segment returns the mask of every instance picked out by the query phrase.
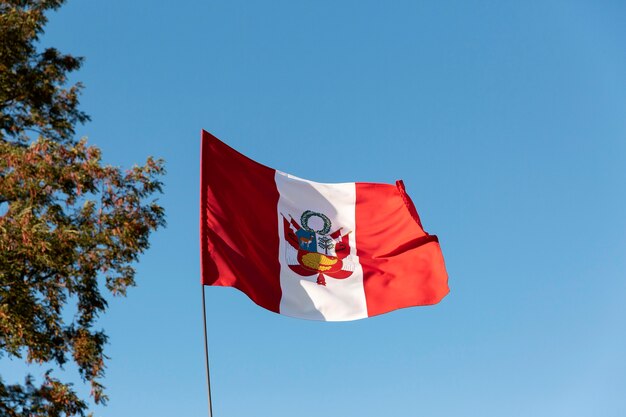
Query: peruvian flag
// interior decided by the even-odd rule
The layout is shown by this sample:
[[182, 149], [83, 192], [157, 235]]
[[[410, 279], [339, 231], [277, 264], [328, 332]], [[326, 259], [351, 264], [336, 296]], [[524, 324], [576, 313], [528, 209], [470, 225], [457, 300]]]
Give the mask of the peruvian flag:
[[401, 181], [395, 185], [375, 183], [345, 183], [323, 184], [295, 177], [257, 163], [231, 148], [206, 131], [202, 131], [201, 172], [201, 243], [202, 285], [236, 287], [260, 306], [277, 313], [299, 318], [328, 321], [342, 321], [360, 319], [406, 307], [438, 303], [448, 292], [447, 275], [437, 237], [424, 232], [419, 216]]

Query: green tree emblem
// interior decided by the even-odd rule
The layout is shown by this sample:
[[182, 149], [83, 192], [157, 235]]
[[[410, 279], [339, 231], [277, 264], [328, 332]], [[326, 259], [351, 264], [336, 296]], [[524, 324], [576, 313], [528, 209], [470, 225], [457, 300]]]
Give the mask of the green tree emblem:
[[324, 249], [326, 255], [328, 255], [328, 250], [332, 250], [335, 246], [333, 239], [327, 236], [321, 236], [318, 241], [318, 246], [323, 249]]

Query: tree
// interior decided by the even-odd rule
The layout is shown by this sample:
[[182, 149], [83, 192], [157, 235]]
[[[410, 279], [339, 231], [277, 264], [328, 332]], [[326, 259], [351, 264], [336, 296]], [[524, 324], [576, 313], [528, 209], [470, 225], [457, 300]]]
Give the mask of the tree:
[[328, 255], [328, 250], [333, 249], [335, 246], [334, 242], [333, 244], [333, 239], [327, 236], [322, 236], [324, 237], [320, 237], [318, 245], [320, 248], [325, 250], [325, 254]]
[[[81, 84], [68, 85], [67, 75], [80, 68], [82, 59], [61, 53], [52, 47], [39, 51], [37, 45], [47, 19], [45, 13], [61, 6], [64, 0], [0, 0], [0, 357], [17, 358], [51, 367], [39, 381], [28, 374], [23, 383], [11, 384], [0, 379], [0, 415], [12, 417], [64, 416], [85, 415], [88, 411], [87, 400], [78, 396], [70, 383], [63, 382], [55, 374], [68, 360], [75, 363], [83, 380], [90, 385], [92, 399], [97, 404], [105, 404], [107, 399], [102, 382], [104, 374], [106, 333], [96, 328], [97, 318], [107, 309], [106, 292], [125, 296], [127, 288], [135, 284], [133, 265], [148, 247], [150, 234], [164, 224], [164, 212], [153, 197], [161, 191], [160, 177], [164, 173], [163, 162], [150, 157], [145, 164], [125, 171], [102, 163], [100, 150], [74, 138], [76, 124], [87, 122], [89, 117], [78, 108]], [[67, 320], [67, 308], [75, 312], [73, 319]]]

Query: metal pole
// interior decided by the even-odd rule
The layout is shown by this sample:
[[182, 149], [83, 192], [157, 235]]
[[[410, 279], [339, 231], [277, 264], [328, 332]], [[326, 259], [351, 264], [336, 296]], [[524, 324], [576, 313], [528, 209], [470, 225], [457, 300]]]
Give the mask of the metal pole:
[[202, 291], [202, 308], [203, 312], [204, 334], [205, 358], [208, 393], [209, 417], [213, 417], [212, 407], [211, 392], [211, 388], [209, 366], [208, 347], [207, 328], [206, 315], [205, 298], [205, 294], [204, 285], [201, 285]]

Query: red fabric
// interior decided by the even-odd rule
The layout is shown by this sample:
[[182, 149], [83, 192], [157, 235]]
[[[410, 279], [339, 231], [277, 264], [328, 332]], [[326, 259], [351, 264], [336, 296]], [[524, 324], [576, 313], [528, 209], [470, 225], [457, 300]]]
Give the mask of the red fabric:
[[385, 313], [395, 309], [412, 306], [436, 304], [449, 292], [447, 281], [447, 275], [440, 247], [436, 236], [428, 235], [422, 228], [413, 203], [405, 192], [403, 184], [399, 182], [396, 186], [386, 184], [356, 183], [356, 243], [357, 253], [364, 272], [364, 287], [368, 312], [368, 317]]
[[202, 284], [207, 285], [236, 287], [250, 297], [257, 304], [271, 311], [279, 312], [281, 294], [279, 274], [280, 268], [278, 256], [279, 244], [277, 207], [279, 196], [274, 179], [275, 171], [248, 158], [223, 143], [206, 131], [202, 131], [201, 172], [201, 242]]
[[[301, 228], [296, 221], [277, 214], [279, 195], [275, 180], [275, 171], [248, 158], [229, 147], [207, 132], [202, 130], [201, 173], [201, 241], [202, 285], [231, 286], [239, 289], [259, 305], [274, 312], [279, 312], [282, 293], [280, 283], [279, 220], [288, 244], [302, 254], [294, 229]], [[363, 281], [368, 317], [405, 307], [436, 304], [448, 293], [447, 274], [437, 237], [425, 233], [416, 210], [401, 181], [397, 185], [365, 183], [356, 183], [355, 231], [356, 251], [363, 270]], [[342, 238], [336, 245], [336, 255], [341, 261], [348, 256], [349, 238], [339, 229], [330, 235], [335, 239]], [[352, 275], [352, 271], [335, 270], [326, 272], [328, 276], [337, 279], [346, 279]], [[318, 272], [307, 270], [300, 264], [288, 266], [300, 275], [314, 276]], [[326, 285], [323, 273], [318, 275], [317, 284]]]

